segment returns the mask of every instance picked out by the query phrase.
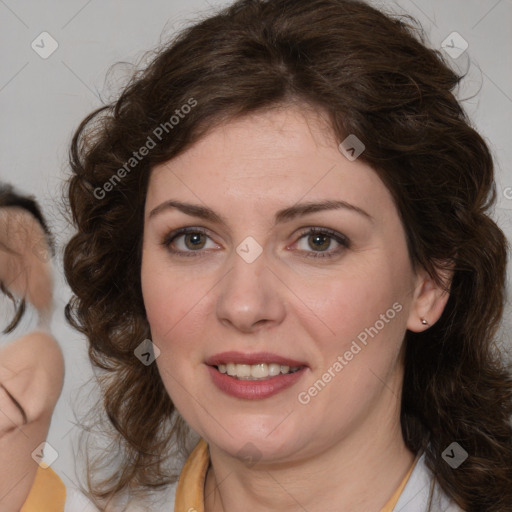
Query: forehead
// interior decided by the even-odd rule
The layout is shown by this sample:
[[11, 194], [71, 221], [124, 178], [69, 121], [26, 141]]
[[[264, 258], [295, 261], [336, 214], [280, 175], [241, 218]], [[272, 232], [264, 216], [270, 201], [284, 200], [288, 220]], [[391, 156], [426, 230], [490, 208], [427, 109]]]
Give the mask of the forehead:
[[226, 123], [212, 130], [186, 151], [170, 161], [156, 166], [152, 171], [146, 204], [147, 210], [173, 196], [226, 208], [226, 201], [238, 202], [238, 206], [264, 202], [268, 205], [280, 206], [304, 200], [341, 199], [354, 202], [361, 206], [389, 206], [391, 199], [389, 193], [374, 170], [360, 159], [351, 162], [338, 150], [338, 143], [324, 116], [309, 109], [289, 107], [252, 114]]

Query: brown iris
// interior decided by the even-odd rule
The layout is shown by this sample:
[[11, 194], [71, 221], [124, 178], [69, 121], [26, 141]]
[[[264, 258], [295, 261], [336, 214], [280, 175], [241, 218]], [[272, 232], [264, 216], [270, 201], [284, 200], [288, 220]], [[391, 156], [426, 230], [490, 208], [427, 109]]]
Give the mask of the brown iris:
[[308, 237], [308, 243], [310, 243], [310, 247], [317, 249], [321, 251], [324, 251], [328, 249], [330, 244], [330, 237], [326, 235], [316, 233], [312, 234]]

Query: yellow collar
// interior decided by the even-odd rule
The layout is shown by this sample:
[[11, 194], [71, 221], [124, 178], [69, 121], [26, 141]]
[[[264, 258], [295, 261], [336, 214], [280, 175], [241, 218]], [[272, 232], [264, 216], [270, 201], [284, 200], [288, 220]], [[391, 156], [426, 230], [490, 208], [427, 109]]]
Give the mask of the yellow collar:
[[[206, 475], [210, 462], [208, 446], [205, 440], [201, 439], [189, 456], [181, 472], [176, 492], [175, 505], [174, 512], [204, 512], [204, 488]], [[390, 499], [382, 509], [381, 512], [392, 512], [408, 480], [419, 457], [418, 454], [404, 478]]]
[[66, 491], [65, 486], [61, 480], [54, 471], [50, 468], [43, 469], [39, 467], [33, 484], [27, 499], [21, 509], [21, 512], [63, 512], [66, 499]]
[[402, 481], [392, 496], [384, 506], [380, 512], [392, 512], [402, 493], [408, 481], [419, 458], [420, 454], [418, 454], [415, 458], [409, 469], [407, 473], [404, 477]]
[[201, 439], [189, 456], [181, 472], [176, 492], [174, 512], [188, 512], [193, 510], [196, 512], [204, 512], [204, 487], [207, 471], [210, 463], [208, 445], [203, 439]]

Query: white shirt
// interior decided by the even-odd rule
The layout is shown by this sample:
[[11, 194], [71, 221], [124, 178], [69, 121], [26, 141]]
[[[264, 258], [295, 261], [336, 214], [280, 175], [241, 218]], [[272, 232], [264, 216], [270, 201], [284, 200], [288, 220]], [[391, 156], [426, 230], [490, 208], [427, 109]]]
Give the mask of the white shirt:
[[[428, 504], [433, 477], [431, 472], [425, 464], [425, 454], [422, 454], [418, 460], [400, 497], [392, 512], [465, 512], [461, 508], [454, 504], [442, 490], [437, 482], [434, 486], [432, 505], [429, 511]], [[170, 485], [154, 499], [152, 504], [130, 503], [124, 512], [173, 512], [177, 482]], [[74, 489], [69, 489], [64, 512], [94, 512], [98, 511], [85, 497], [82, 493]]]

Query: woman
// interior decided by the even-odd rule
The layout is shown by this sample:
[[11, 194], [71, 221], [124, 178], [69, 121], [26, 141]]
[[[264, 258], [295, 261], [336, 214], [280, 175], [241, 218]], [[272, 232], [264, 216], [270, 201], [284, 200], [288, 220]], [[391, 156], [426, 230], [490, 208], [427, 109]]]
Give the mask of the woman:
[[[72, 142], [69, 199], [77, 232], [65, 250], [65, 271], [75, 296], [67, 308], [68, 319], [89, 338], [91, 362], [102, 370], [103, 403], [113, 431], [110, 449], [90, 467], [90, 487], [99, 509], [120, 510], [123, 502], [163, 510], [211, 512], [244, 510], [373, 511], [504, 511], [512, 509], [512, 379], [493, 347], [493, 338], [502, 314], [507, 242], [487, 213], [494, 200], [493, 162], [487, 147], [467, 119], [452, 93], [460, 79], [435, 51], [426, 48], [411, 27], [360, 2], [341, 0], [243, 0], [184, 31], [132, 80], [115, 104], [99, 109], [83, 121]], [[173, 446], [184, 447], [189, 429], [201, 437], [182, 470], [178, 485], [169, 466]]]
[[15, 330], [23, 316], [27, 301], [36, 309], [38, 317], [37, 328], [7, 344], [2, 341], [0, 348], [0, 451], [1, 455], [0, 484], [0, 511], [8, 512], [63, 512], [67, 492], [63, 483], [48, 465], [54, 449], [44, 445], [50, 424], [52, 414], [62, 388], [64, 367], [62, 354], [57, 342], [50, 332], [49, 325], [53, 309], [53, 286], [51, 260], [53, 245], [47, 225], [35, 200], [15, 192], [11, 186], [0, 185], [0, 290], [15, 303], [16, 309], [14, 318], [2, 333], [7, 334]]

